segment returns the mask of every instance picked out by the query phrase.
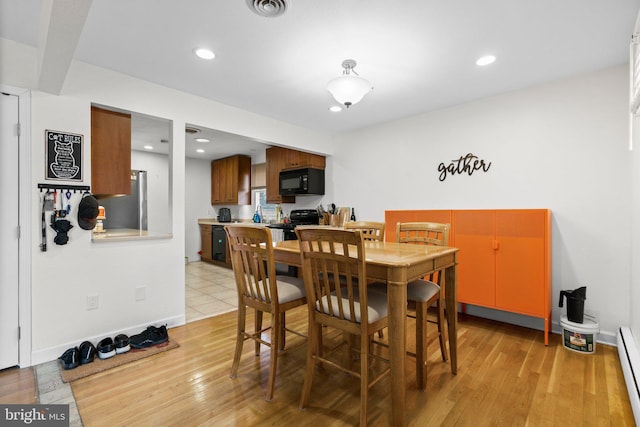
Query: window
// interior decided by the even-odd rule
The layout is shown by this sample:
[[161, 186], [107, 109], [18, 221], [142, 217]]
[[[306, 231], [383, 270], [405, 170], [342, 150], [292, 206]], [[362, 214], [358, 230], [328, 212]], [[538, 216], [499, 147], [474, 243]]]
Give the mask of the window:
[[267, 222], [275, 220], [276, 216], [276, 204], [268, 204], [266, 201], [266, 188], [256, 188], [252, 190], [252, 198], [254, 210], [259, 206], [260, 206], [262, 212], [263, 220]]

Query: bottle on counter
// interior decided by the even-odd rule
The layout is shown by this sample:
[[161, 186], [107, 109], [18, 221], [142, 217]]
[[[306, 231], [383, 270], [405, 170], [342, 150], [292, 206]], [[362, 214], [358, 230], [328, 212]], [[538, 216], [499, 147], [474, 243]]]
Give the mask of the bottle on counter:
[[355, 211], [353, 207], [351, 211], [350, 221], [354, 221], [355, 222], [356, 220]]
[[261, 221], [261, 216], [259, 212], [259, 207], [260, 206], [256, 207], [256, 210], [253, 217], [253, 222], [256, 223], [260, 223]]

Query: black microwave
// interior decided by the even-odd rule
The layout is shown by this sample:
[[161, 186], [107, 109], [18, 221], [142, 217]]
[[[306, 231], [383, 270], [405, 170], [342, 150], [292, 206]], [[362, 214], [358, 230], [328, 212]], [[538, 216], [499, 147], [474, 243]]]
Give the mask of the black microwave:
[[279, 177], [279, 194], [284, 196], [291, 195], [325, 195], [325, 169], [307, 168], [300, 169], [281, 171]]

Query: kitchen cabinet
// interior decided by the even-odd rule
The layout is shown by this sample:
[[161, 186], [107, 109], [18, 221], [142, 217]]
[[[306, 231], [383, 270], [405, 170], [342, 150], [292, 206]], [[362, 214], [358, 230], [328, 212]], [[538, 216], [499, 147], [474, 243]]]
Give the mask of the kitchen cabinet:
[[282, 170], [310, 167], [321, 169], [325, 169], [326, 165], [326, 160], [325, 156], [279, 147], [271, 147], [266, 150], [266, 166], [267, 182], [266, 195], [267, 203], [295, 203], [295, 196], [281, 196], [279, 193], [279, 175]]
[[212, 259], [212, 226], [205, 224], [200, 224], [201, 246], [200, 256], [202, 261], [210, 262]]
[[100, 195], [126, 195], [131, 194], [131, 115], [107, 110], [91, 106], [91, 181], [92, 193]]
[[551, 324], [551, 211], [546, 209], [496, 210], [386, 211], [385, 216], [387, 230], [393, 229], [393, 233], [387, 233], [387, 240], [395, 241], [395, 222], [424, 221], [451, 223], [450, 245], [459, 248], [457, 276], [459, 302], [540, 318], [544, 320], [545, 340], [547, 345]]
[[278, 148], [277, 149], [284, 151], [285, 163], [283, 169], [291, 169], [309, 167], [321, 169], [326, 169], [326, 157], [311, 153], [288, 149]]
[[211, 205], [251, 205], [251, 157], [242, 155], [237, 155], [221, 159], [213, 160], [211, 164]]

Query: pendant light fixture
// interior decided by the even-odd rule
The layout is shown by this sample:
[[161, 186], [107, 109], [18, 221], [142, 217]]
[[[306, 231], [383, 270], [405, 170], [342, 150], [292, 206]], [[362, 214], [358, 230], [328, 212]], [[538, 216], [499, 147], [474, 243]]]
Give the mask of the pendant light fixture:
[[327, 89], [336, 100], [348, 108], [353, 105], [361, 101], [364, 96], [373, 89], [372, 84], [367, 80], [361, 77], [355, 72], [354, 68], [357, 64], [355, 60], [347, 59], [342, 62], [343, 74], [339, 77], [333, 79], [328, 82]]

